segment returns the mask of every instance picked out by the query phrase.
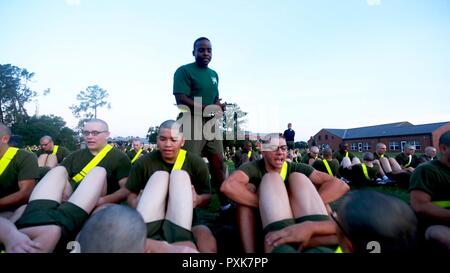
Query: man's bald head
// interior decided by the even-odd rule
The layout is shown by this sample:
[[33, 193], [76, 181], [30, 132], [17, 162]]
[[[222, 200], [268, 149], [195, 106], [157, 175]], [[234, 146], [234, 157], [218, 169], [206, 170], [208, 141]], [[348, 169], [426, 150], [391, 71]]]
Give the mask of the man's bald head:
[[96, 123], [101, 125], [103, 131], [109, 131], [109, 127], [107, 123], [104, 120], [100, 119], [90, 119], [85, 122], [85, 124], [92, 123]]
[[450, 147], [450, 131], [448, 131], [441, 135], [441, 137], [439, 139], [439, 143], [440, 147], [442, 145], [447, 145], [445, 146]]
[[91, 216], [85, 224], [80, 232], [78, 240], [82, 253], [143, 253], [145, 249], [146, 236], [147, 232], [145, 223], [141, 215], [134, 209], [119, 205], [114, 205], [99, 211]]

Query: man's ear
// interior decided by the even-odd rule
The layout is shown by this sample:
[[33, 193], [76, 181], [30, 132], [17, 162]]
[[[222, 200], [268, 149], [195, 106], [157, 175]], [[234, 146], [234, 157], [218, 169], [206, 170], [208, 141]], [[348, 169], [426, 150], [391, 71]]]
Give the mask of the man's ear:
[[184, 136], [182, 136], [181, 141], [181, 147], [183, 147], [185, 143], [185, 140]]
[[195, 58], [195, 50], [194, 51], [193, 49], [192, 54]]
[[110, 134], [109, 130], [107, 133], [106, 131], [107, 138], [109, 138]]
[[2, 144], [8, 144], [10, 139], [10, 136], [9, 135], [5, 135], [1, 137], [0, 140]]

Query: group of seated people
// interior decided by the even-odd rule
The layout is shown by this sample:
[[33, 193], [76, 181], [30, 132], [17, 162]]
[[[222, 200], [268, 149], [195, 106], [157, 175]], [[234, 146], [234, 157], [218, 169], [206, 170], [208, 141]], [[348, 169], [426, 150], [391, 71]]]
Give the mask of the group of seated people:
[[[198, 209], [209, 205], [212, 195], [209, 167], [201, 157], [183, 149], [185, 140], [179, 125], [175, 120], [167, 120], [160, 125], [157, 140], [157, 149], [149, 153], [137, 149], [134, 154], [127, 155], [108, 143], [109, 129], [106, 121], [95, 119], [86, 122], [82, 131], [87, 147], [71, 153], [61, 160], [57, 157], [62, 147], [50, 149], [39, 160], [34, 153], [8, 146], [11, 130], [0, 122], [0, 242], [6, 252], [64, 252], [72, 248], [74, 241], [78, 243], [80, 252], [119, 252], [176, 253], [217, 252], [217, 241], [204, 216], [198, 213]], [[399, 199], [376, 191], [360, 190], [349, 192], [348, 184], [326, 171], [321, 171], [307, 164], [287, 161], [288, 149], [283, 135], [278, 133], [267, 134], [261, 141], [260, 153], [254, 153], [247, 147], [242, 150], [240, 164], [220, 186], [220, 191], [236, 204], [236, 216], [243, 252], [370, 252], [372, 243], [377, 241], [380, 253], [416, 251], [423, 241], [434, 242], [439, 249], [449, 249], [450, 165], [450, 131], [443, 134], [439, 141], [441, 156], [416, 168], [410, 175], [411, 206]], [[343, 148], [338, 169], [347, 170], [386, 164], [387, 158], [382, 156], [383, 147], [377, 145], [378, 164], [374, 158], [364, 157], [362, 164]], [[37, 184], [40, 165], [48, 167], [48, 171]], [[324, 160], [333, 159], [333, 154], [329, 150], [324, 153]], [[338, 210], [332, 210], [331, 203], [340, 199]], [[394, 175], [394, 169], [387, 171], [382, 176]], [[44, 145], [52, 139], [43, 138]], [[409, 173], [407, 165], [401, 172]]]

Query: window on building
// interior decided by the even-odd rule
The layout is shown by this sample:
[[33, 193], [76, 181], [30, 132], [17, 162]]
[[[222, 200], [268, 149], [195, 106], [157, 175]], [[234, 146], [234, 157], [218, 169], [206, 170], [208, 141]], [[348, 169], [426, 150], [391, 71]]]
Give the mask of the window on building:
[[319, 135], [318, 138], [319, 142], [321, 139], [321, 135]]
[[395, 151], [399, 150], [399, 143], [395, 141], [391, 141], [390, 143], [389, 141], [389, 150]]
[[325, 140], [328, 140], [328, 135], [325, 135]]
[[334, 136], [331, 136], [331, 139], [334, 140]]
[[351, 145], [351, 149], [352, 151], [356, 151], [357, 149], [357, 143], [352, 143]]
[[370, 144], [366, 142], [367, 143], [363, 143], [363, 150], [368, 151], [372, 148], [371, 147]]
[[408, 144], [412, 145], [417, 149], [415, 150], [420, 150], [421, 148], [420, 142], [419, 141], [415, 141], [415, 140], [413, 141], [409, 141]]

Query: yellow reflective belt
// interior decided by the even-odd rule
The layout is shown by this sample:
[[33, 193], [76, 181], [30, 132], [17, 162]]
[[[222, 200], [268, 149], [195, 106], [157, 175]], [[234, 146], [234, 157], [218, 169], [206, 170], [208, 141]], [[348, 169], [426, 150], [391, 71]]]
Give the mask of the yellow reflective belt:
[[175, 170], [181, 170], [182, 167], [184, 163], [186, 156], [187, 151], [181, 148], [177, 156], [174, 166], [173, 165], [172, 171]]
[[409, 160], [408, 163], [404, 166], [405, 168], [409, 166], [411, 164], [412, 160], [412, 155], [410, 155], [408, 156]]
[[283, 164], [282, 168], [280, 172], [280, 176], [282, 177], [282, 181], [285, 181], [287, 174], [287, 169], [288, 165], [286, 161]]
[[368, 180], [371, 180], [368, 173], [367, 167], [365, 163], [363, 163], [361, 164], [363, 172], [365, 176]]
[[338, 246], [334, 253], [339, 254], [343, 254], [342, 248], [339, 246]]
[[249, 159], [250, 157], [251, 159], [252, 152], [253, 151], [249, 151], [247, 155]]
[[54, 155], [56, 155], [57, 152], [59, 147], [58, 145], [54, 145], [54, 147], [52, 153]]
[[450, 208], [450, 200], [446, 201], [434, 201], [432, 202], [433, 204], [442, 208]]
[[133, 164], [139, 157], [143, 150], [142, 147], [136, 154], [133, 158], [131, 162]]
[[322, 161], [324, 164], [326, 168], [328, 173], [330, 176], [334, 176], [332, 171], [327, 160], [325, 159], [322, 160]]
[[345, 155], [345, 157], [349, 157], [349, 152], [347, 151]]
[[14, 147], [9, 147], [7, 151], [5, 152], [3, 156], [0, 160], [0, 176], [2, 175], [5, 170], [9, 165], [11, 161], [14, 157], [19, 149]]
[[384, 156], [384, 154], [380, 155], [380, 158], [383, 158]]
[[107, 154], [113, 147], [111, 145], [107, 144], [88, 164], [77, 174], [73, 177], [71, 178], [77, 183], [78, 183], [82, 181], [89, 171], [97, 165]]

